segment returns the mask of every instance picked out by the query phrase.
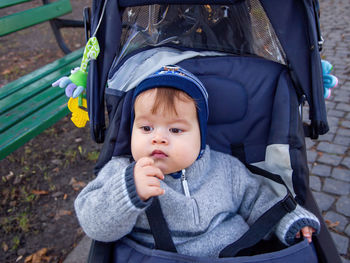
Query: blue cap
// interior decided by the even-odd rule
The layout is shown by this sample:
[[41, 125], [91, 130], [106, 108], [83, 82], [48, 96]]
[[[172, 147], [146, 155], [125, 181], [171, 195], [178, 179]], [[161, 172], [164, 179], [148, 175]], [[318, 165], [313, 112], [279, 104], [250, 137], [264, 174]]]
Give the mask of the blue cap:
[[[168, 65], [170, 66], [165, 66], [156, 72], [152, 74], [145, 79], [135, 88], [132, 101], [132, 105], [134, 105], [135, 100], [138, 95], [143, 92], [150, 89], [155, 88], [168, 87], [178, 89], [188, 94], [196, 103], [197, 113], [199, 124], [201, 136], [201, 146], [200, 153], [198, 158], [200, 158], [205, 149], [206, 145], [206, 133], [208, 117], [209, 113], [208, 102], [208, 94], [204, 86], [200, 80], [195, 76], [191, 73], [186, 70], [179, 67], [180, 66]], [[134, 113], [132, 110], [132, 122], [134, 118]]]

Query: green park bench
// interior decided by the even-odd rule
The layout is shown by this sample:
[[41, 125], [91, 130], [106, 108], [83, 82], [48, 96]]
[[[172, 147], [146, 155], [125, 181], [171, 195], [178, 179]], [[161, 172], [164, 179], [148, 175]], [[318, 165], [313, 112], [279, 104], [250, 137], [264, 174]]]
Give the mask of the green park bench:
[[[59, 45], [64, 52], [69, 54], [0, 88], [0, 160], [4, 158], [12, 152], [37, 135], [58, 121], [69, 113], [67, 106], [68, 99], [65, 95], [64, 89], [54, 88], [50, 85], [59, 78], [65, 75], [69, 75], [71, 69], [79, 66], [83, 52], [82, 48], [71, 53], [64, 42], [60, 32], [61, 27], [82, 27], [84, 22], [57, 18], [73, 11], [70, 0], [59, 0], [50, 2], [47, 0], [43, 0], [43, 5], [32, 8], [5, 16], [0, 17], [0, 37], [49, 20], [54, 34]], [[0, 9], [30, 1], [32, 0], [0, 0]]]

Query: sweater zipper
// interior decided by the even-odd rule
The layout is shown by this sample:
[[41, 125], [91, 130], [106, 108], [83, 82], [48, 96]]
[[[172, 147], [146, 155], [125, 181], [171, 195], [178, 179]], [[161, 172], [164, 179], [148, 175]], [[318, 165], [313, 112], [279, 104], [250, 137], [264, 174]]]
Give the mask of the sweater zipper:
[[185, 170], [183, 168], [182, 172], [181, 179], [182, 186], [185, 196], [190, 198], [191, 200], [192, 209], [194, 217], [194, 221], [195, 225], [198, 225], [200, 223], [199, 220], [199, 209], [197, 203], [195, 199], [191, 197], [190, 193], [186, 176]]
[[181, 181], [183, 189], [184, 192], [186, 197], [191, 197], [190, 194], [187, 180], [186, 175], [185, 169], [183, 169], [182, 172], [181, 177]]

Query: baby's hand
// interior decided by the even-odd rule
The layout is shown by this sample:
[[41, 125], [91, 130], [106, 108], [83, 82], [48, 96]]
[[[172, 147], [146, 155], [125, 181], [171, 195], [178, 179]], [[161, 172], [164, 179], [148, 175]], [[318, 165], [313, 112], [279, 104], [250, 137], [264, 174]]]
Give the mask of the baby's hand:
[[143, 157], [136, 162], [134, 169], [134, 177], [136, 189], [137, 193], [142, 201], [144, 201], [154, 196], [158, 196], [164, 194], [164, 190], [160, 186], [160, 180], [164, 180], [164, 176], [160, 169], [155, 166], [153, 159], [147, 157]]
[[[316, 232], [314, 231], [316, 230], [311, 227], [307, 226], [303, 228], [302, 227], [301, 233], [302, 231], [302, 235], [306, 238], [307, 238], [308, 242], [311, 243], [312, 241], [312, 233]], [[296, 238], [300, 238], [300, 231], [296, 234]]]

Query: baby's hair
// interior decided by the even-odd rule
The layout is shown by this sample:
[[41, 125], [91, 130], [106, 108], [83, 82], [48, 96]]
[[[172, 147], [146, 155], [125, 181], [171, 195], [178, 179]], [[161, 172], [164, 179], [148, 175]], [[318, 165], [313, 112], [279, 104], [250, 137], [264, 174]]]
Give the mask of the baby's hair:
[[160, 110], [162, 110], [167, 113], [174, 113], [177, 115], [175, 104], [175, 98], [182, 101], [187, 102], [192, 101], [195, 103], [196, 109], [197, 107], [195, 100], [186, 93], [178, 89], [173, 88], [169, 87], [156, 87], [156, 92], [155, 101], [153, 106], [151, 110], [152, 114], [154, 114]]

